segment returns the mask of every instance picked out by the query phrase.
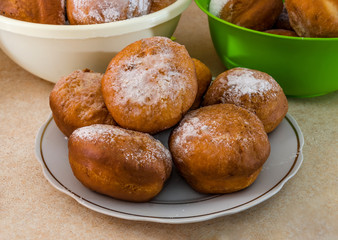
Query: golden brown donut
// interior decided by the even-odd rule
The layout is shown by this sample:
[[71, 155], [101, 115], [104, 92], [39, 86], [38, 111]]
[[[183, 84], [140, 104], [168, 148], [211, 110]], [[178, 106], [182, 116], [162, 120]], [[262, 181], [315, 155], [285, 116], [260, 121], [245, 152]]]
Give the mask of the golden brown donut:
[[293, 28], [298, 35], [302, 37], [319, 37], [323, 38], [334, 37], [338, 37], [338, 1], [336, 0], [286, 0], [285, 5], [289, 15], [290, 23]]
[[283, 7], [283, 2], [280, 0], [211, 0], [209, 7], [210, 13], [211, 13], [220, 18], [227, 21], [240, 26], [256, 30], [263, 31], [271, 28], [274, 24], [282, 11]]
[[243, 107], [256, 114], [263, 123], [266, 132], [268, 133], [274, 130], [284, 118], [288, 110], [288, 101], [282, 89], [276, 81], [268, 74], [255, 70], [243, 68], [234, 68], [221, 74], [215, 79], [205, 95], [203, 105], [203, 106], [221, 103], [231, 103]]
[[105, 23], [123, 20], [148, 14], [150, 12], [151, 4], [152, 0], [116, 0], [112, 1], [102, 0], [67, 0], [67, 13], [68, 19], [70, 24], [76, 24], [80, 25], [91, 24]]
[[99, 73], [95, 73], [87, 69], [83, 70], [77, 70], [67, 76], [60, 79], [55, 85], [49, 97], [50, 103], [50, 107], [52, 111], [54, 120], [59, 129], [68, 137], [69, 137], [74, 130], [80, 127], [101, 123], [108, 124], [116, 124], [106, 107], [104, 103], [101, 88], [101, 79], [103, 74]]
[[243, 108], [230, 104], [219, 104], [205, 107], [189, 112], [174, 130], [169, 140], [169, 146], [176, 167], [192, 188], [201, 193], [228, 193], [240, 190], [246, 188], [254, 182], [261, 170], [270, 153], [270, 144], [267, 135], [261, 122], [256, 115]]
[[264, 31], [267, 33], [286, 36], [298, 37], [298, 34], [297, 36], [296, 32], [290, 30], [282, 29], [272, 29]]
[[197, 85], [196, 74], [194, 64], [185, 47], [164, 37], [153, 37], [134, 42], [125, 48], [112, 59], [102, 80], [102, 89], [104, 100], [108, 109], [117, 123], [124, 128], [151, 133], [155, 133], [173, 126], [180, 121], [183, 115], [187, 112], [194, 102], [197, 92]]
[[193, 58], [192, 59], [193, 61], [195, 66], [197, 79], [198, 85], [198, 90], [196, 98], [190, 110], [197, 109], [200, 105], [204, 94], [208, 88], [210, 84], [212, 79], [212, 75], [210, 70], [204, 63], [197, 59]]
[[96, 124], [75, 130], [69, 139], [68, 145], [69, 153], [69, 161], [73, 172], [76, 178], [84, 185], [92, 190], [118, 199], [136, 202], [144, 202], [149, 200], [159, 193], [163, 187], [163, 185], [170, 175], [172, 167], [172, 164], [170, 152], [157, 140], [148, 134], [138, 132], [124, 129], [110, 125]]
[[65, 24], [65, 0], [47, 0], [49, 1], [41, 0], [0, 0], [0, 14], [5, 16], [19, 20], [36, 23], [50, 24], [54, 24], [58, 25]]
[[164, 8], [174, 3], [175, 2], [177, 1], [175, 0], [153, 0], [152, 3], [151, 9], [150, 11], [151, 13], [156, 12], [163, 9]]

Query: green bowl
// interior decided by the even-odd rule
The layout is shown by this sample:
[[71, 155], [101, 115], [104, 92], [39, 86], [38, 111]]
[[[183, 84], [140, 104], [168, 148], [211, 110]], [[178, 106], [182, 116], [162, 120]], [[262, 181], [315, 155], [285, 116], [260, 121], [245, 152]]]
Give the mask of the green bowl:
[[208, 11], [210, 0], [194, 0], [200, 9], [208, 15], [210, 33], [216, 50], [222, 61], [227, 68], [240, 67], [244, 67], [259, 70], [270, 74], [282, 87], [286, 95], [297, 97], [312, 97], [326, 94], [338, 90], [338, 38], [312, 38], [290, 37], [270, 34], [249, 29], [232, 24], [213, 15]]

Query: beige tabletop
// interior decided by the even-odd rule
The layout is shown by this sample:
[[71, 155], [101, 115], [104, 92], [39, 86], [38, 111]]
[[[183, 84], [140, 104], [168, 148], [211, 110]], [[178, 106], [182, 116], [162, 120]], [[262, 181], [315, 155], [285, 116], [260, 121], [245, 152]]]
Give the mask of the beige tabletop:
[[[304, 161], [298, 173], [285, 185], [281, 191], [268, 200], [244, 212], [199, 223], [176, 225], [130, 221], [104, 215], [93, 211], [79, 204], [75, 200], [52, 187], [42, 173], [42, 169], [35, 156], [35, 137], [39, 128], [50, 114], [48, 98], [53, 85], [30, 74], [11, 61], [4, 53], [0, 51], [0, 239], [148, 239], [191, 239], [195, 240], [206, 239], [214, 240], [237, 239], [338, 239], [338, 131], [338, 92], [321, 97], [305, 99], [289, 99], [289, 112], [297, 121], [304, 135], [305, 145], [303, 149]], [[216, 75], [224, 70], [222, 65], [213, 48], [208, 29], [206, 16], [193, 3], [183, 15], [175, 34], [178, 42], [185, 45], [192, 56], [200, 59], [206, 63]]]

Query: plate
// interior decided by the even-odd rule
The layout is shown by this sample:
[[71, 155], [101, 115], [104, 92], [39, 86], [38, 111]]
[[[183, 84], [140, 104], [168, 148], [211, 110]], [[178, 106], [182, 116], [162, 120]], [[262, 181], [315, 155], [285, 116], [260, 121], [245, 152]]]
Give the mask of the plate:
[[[252, 207], [268, 199], [278, 192], [288, 180], [296, 174], [302, 163], [302, 148], [304, 141], [302, 133], [297, 123], [288, 113], [285, 118], [273, 132], [269, 134], [269, 140], [271, 144], [271, 153], [256, 181], [249, 187], [241, 191], [229, 194], [211, 195], [200, 194], [191, 189], [175, 170], [159, 195], [149, 202], [145, 203], [134, 203], [117, 200], [94, 192], [83, 186], [74, 176], [68, 161], [67, 138], [60, 132], [51, 116], [40, 129], [36, 138], [36, 155], [43, 168], [43, 172], [48, 181], [57, 189], [73, 198], [85, 207], [107, 215], [130, 220], [145, 221], [176, 224], [198, 222], [240, 212]], [[170, 130], [155, 135], [166, 147]]]

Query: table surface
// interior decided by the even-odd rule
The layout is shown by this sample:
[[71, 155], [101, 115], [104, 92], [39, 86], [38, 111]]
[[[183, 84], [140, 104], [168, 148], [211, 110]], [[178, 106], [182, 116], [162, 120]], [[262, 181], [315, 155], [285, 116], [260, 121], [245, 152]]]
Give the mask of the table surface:
[[[304, 135], [305, 145], [303, 149], [304, 161], [299, 171], [283, 188], [280, 192], [268, 200], [244, 212], [199, 223], [176, 225], [130, 221], [104, 215], [85, 208], [70, 197], [53, 188], [43, 176], [42, 169], [35, 156], [35, 137], [38, 130], [50, 114], [48, 99], [53, 84], [32, 75], [11, 61], [4, 53], [0, 51], [0, 239], [148, 239], [209, 239], [213, 240], [234, 239], [337, 239], [338, 233], [338, 163], [337, 159], [338, 151], [337, 133], [338, 119], [338, 92], [316, 98], [300, 99], [289, 98], [289, 112], [297, 121]], [[210, 37], [206, 17], [193, 2], [184, 14], [174, 35], [179, 43], [184, 44], [192, 56], [201, 60], [209, 66], [215, 76], [225, 70], [214, 50]]]

